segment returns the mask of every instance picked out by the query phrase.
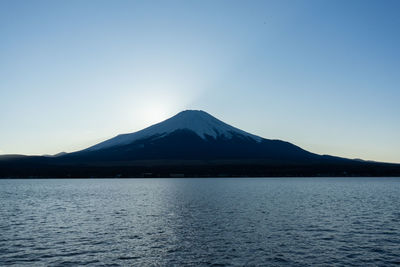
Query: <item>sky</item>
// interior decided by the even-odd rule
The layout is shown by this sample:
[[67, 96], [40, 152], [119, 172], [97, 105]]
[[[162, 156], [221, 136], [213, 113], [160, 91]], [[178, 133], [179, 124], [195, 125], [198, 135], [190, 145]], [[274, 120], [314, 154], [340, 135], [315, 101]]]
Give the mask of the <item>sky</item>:
[[0, 154], [53, 154], [63, 151], [70, 152], [85, 148], [122, 133], [134, 132], [168, 118], [185, 109], [201, 109], [234, 126], [265, 138], [286, 140], [315, 153], [370, 160], [400, 163], [400, 15], [400, 1], [337, 0], [323, 1], [254, 1], [205, 1], [162, 1], [74, 0], [62, 1], [0, 0]]

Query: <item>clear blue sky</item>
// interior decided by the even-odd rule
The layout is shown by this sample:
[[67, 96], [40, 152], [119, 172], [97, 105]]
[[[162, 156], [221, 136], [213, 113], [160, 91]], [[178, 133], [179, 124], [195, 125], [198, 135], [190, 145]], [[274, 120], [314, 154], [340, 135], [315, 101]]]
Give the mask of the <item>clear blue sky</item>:
[[0, 0], [0, 153], [47, 154], [81, 149], [121, 133], [133, 132], [167, 118], [184, 109], [202, 109], [232, 125], [266, 138], [287, 140], [315, 153], [400, 163], [400, 1], [335, 0], [325, 1], [105, 1], [96, 0], [40, 1]]

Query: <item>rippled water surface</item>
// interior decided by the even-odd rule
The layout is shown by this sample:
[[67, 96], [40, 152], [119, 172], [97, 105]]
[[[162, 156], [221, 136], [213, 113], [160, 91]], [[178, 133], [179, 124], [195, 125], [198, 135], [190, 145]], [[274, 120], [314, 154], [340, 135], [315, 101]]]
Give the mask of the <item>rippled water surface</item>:
[[372, 265], [388, 266], [400, 264], [400, 178], [391, 178], [240, 178], [236, 179], [88, 179], [66, 180], [0, 180], [0, 265], [55, 266], [99, 265], [112, 266], [183, 265], [187, 266], [262, 265]]

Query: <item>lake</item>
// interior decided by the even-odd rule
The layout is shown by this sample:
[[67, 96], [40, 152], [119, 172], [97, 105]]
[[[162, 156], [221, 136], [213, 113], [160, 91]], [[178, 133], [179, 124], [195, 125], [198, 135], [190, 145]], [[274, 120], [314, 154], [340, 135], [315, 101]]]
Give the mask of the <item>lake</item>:
[[0, 265], [53, 266], [101, 265], [106, 266], [172, 266], [176, 265], [193, 266], [230, 266], [289, 265], [298, 266], [321, 265], [365, 266], [372, 265], [388, 266], [400, 264], [400, 178], [199, 178], [192, 179], [40, 179], [0, 180]]

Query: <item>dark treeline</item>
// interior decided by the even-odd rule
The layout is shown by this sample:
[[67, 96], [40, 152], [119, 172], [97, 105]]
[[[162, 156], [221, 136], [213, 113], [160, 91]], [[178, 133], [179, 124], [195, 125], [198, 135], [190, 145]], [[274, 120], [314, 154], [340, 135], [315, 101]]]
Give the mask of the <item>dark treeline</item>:
[[88, 178], [92, 177], [101, 178], [108, 178], [113, 177], [117, 178], [142, 177], [322, 177], [341, 177], [352, 176], [361, 177], [400, 176], [400, 165], [396, 164], [390, 164], [366, 162], [331, 164], [314, 163], [306, 164], [262, 163], [249, 161], [245, 162], [214, 161], [208, 162], [195, 162], [181, 161], [165, 162], [160, 161], [156, 162], [135, 162], [127, 164], [90, 164], [58, 165], [43, 163], [22, 163], [0, 162], [0, 178]]

